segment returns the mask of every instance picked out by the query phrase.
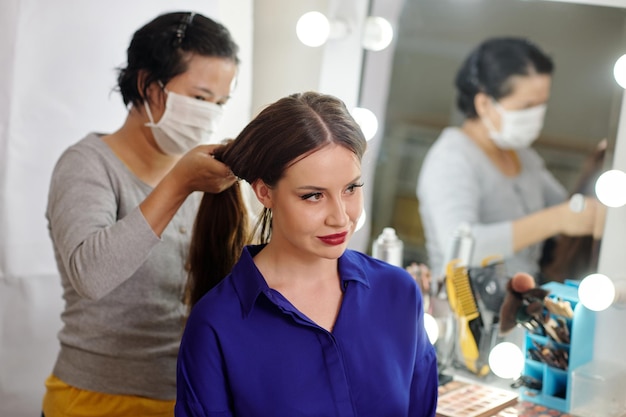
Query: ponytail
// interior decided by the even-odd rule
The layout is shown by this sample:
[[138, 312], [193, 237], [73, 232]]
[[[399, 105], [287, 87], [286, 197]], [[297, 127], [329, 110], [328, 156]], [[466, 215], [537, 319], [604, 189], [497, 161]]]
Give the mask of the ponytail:
[[201, 202], [194, 225], [189, 256], [189, 273], [186, 291], [186, 302], [191, 309], [207, 292], [218, 284], [225, 276], [229, 274], [239, 258], [244, 246], [249, 242], [249, 227], [248, 215], [242, 197], [239, 182], [219, 194], [205, 193]]

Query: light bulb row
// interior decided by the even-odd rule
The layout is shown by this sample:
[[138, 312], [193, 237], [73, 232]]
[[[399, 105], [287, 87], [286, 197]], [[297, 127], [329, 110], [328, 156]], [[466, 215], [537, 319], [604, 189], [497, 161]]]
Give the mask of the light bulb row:
[[[330, 39], [342, 39], [351, 33], [351, 27], [346, 21], [338, 19], [330, 21], [323, 13], [316, 11], [311, 11], [302, 15], [296, 23], [296, 33], [300, 41], [307, 46], [316, 47], [323, 45]], [[372, 51], [379, 51], [388, 47], [393, 39], [393, 27], [386, 19], [376, 16], [370, 16], [365, 19], [361, 41], [362, 48]], [[367, 141], [374, 137], [378, 129], [378, 121], [376, 116], [371, 110], [360, 107], [356, 107], [350, 112], [360, 127]]]
[[[311, 11], [302, 15], [297, 22], [296, 27], [296, 33], [300, 41], [304, 44], [311, 47], [317, 47], [323, 45], [330, 39], [338, 39], [346, 37], [351, 31], [350, 25], [345, 21], [340, 19], [330, 20], [322, 13], [317, 11]], [[362, 47], [368, 50], [375, 51], [379, 51], [388, 47], [393, 39], [393, 28], [389, 21], [381, 17], [375, 16], [370, 16], [365, 19], [361, 41]]]

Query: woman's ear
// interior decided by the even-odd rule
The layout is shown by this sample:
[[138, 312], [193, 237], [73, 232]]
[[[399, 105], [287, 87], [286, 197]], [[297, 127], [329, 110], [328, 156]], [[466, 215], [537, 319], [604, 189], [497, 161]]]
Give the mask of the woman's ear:
[[139, 70], [137, 78], [137, 90], [144, 101], [148, 101], [148, 103], [153, 104], [158, 102], [163, 99], [163, 93], [162, 88], [155, 82], [150, 83], [152, 84], [146, 86], [146, 82], [148, 77], [148, 72], [144, 70]]
[[257, 198], [262, 205], [266, 208], [271, 209], [272, 207], [271, 188], [264, 183], [261, 179], [258, 179], [252, 183], [252, 188]]
[[136, 87], [139, 94], [145, 102], [146, 98], [144, 94], [144, 89], [147, 77], [147, 72], [144, 70], [139, 70], [137, 76], [137, 85]]
[[479, 117], [486, 117], [493, 106], [491, 97], [486, 94], [482, 92], [478, 92], [474, 98], [474, 106]]

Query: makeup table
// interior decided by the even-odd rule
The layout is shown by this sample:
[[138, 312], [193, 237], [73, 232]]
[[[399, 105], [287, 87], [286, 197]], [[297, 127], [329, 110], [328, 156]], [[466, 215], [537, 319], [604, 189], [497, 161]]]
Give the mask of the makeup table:
[[453, 380], [439, 387], [439, 398], [437, 410], [437, 417], [513, 417], [517, 416], [524, 417], [576, 417], [571, 414], [558, 411], [527, 401], [520, 400], [517, 390], [503, 388], [486, 384], [455, 376]]

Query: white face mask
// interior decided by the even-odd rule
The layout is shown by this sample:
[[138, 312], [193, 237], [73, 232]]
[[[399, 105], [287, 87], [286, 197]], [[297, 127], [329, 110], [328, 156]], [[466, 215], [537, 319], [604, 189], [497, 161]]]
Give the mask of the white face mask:
[[188, 97], [164, 89], [167, 95], [165, 110], [159, 122], [155, 124], [147, 101], [143, 102], [150, 122], [146, 123], [151, 129], [157, 144], [162, 151], [170, 155], [181, 155], [198, 145], [210, 143], [212, 137], [215, 132], [223, 114], [223, 108], [217, 104]]
[[489, 132], [490, 137], [499, 148], [504, 149], [517, 149], [528, 148], [538, 137], [542, 128], [547, 107], [544, 103], [527, 109], [519, 110], [505, 110], [499, 103], [495, 102], [495, 106], [501, 117], [501, 126], [500, 131], [496, 131], [490, 120], [484, 117], [481, 119], [487, 128]]

